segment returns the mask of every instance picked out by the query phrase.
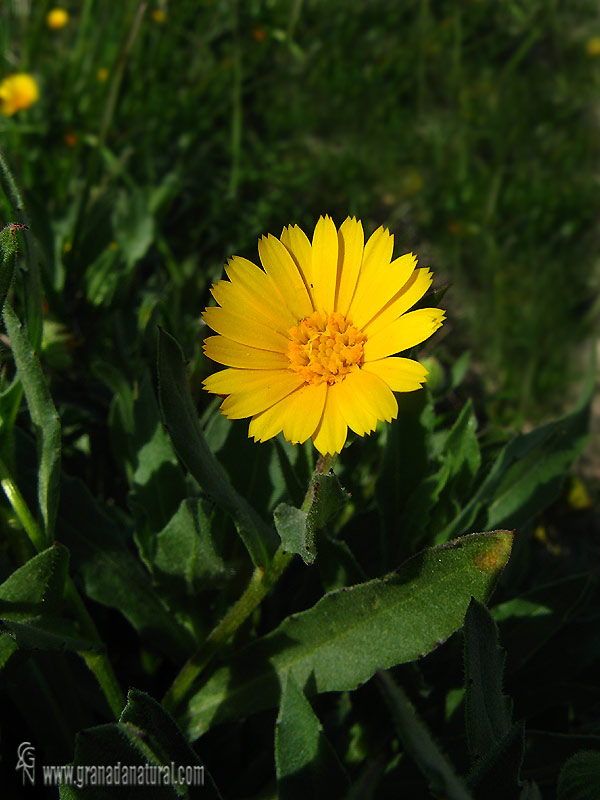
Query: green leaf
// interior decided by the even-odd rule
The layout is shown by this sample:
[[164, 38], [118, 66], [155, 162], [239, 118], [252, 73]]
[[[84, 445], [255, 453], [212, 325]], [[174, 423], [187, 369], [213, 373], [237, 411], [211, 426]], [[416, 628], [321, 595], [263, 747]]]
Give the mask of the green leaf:
[[59, 617], [62, 607], [69, 560], [68, 550], [59, 543], [38, 554], [12, 573], [0, 587], [0, 618], [3, 630], [12, 635], [16, 646], [22, 649], [63, 650], [80, 650], [94, 648], [96, 644], [83, 637], [74, 623]]
[[582, 751], [594, 750], [600, 752], [600, 735], [568, 734], [535, 730], [528, 730], [527, 737], [526, 768], [527, 766], [527, 775], [541, 783], [547, 784], [556, 782], [558, 768], [574, 756]]
[[[385, 529], [389, 532], [397, 530], [398, 521], [402, 519], [408, 499], [428, 473], [429, 468], [426, 443], [433, 422], [430, 396], [426, 389], [404, 394], [398, 397], [399, 406], [398, 417], [386, 430], [386, 443], [375, 489], [377, 502]], [[405, 553], [414, 552], [416, 542], [412, 538], [417, 532], [411, 527], [403, 524], [403, 540], [402, 547]], [[410, 458], [405, 457], [407, 453], [411, 453]]]
[[492, 611], [493, 618], [501, 625], [502, 635], [508, 655], [508, 670], [512, 673], [521, 668], [548, 642], [558, 633], [589, 600], [595, 589], [595, 581], [589, 573], [583, 573], [537, 587], [513, 599], [497, 605]]
[[523, 722], [517, 722], [510, 729], [475, 766], [468, 778], [468, 786], [473, 789], [477, 797], [483, 797], [490, 800], [504, 800], [509, 797], [516, 797], [521, 785], [519, 775], [523, 758], [525, 739], [525, 728]]
[[422, 657], [436, 648], [461, 626], [471, 595], [483, 601], [489, 596], [510, 555], [513, 534], [505, 531], [468, 535], [454, 542], [424, 551], [405, 562], [398, 570], [381, 578], [327, 594], [311, 609], [289, 617], [273, 632], [239, 651], [230, 664], [216, 669], [199, 692], [190, 700], [184, 721], [189, 736], [195, 739], [212, 725], [232, 717], [237, 718], [277, 704], [280, 684], [288, 670], [307, 694], [355, 689], [370, 678], [377, 669], [384, 669]]
[[600, 752], [596, 751], [578, 753], [568, 760], [561, 770], [557, 786], [557, 800], [597, 800], [600, 783]]
[[464, 655], [466, 688], [465, 709], [467, 740], [471, 758], [477, 760], [486, 755], [507, 734], [511, 727], [511, 704], [509, 698], [502, 694], [502, 681], [504, 661], [504, 653], [498, 646], [498, 633], [495, 623], [487, 609], [479, 602], [472, 600], [465, 617], [464, 636]]
[[282, 503], [274, 510], [274, 521], [285, 552], [298, 553], [308, 566], [315, 561], [317, 554], [316, 534], [339, 512], [348, 499], [348, 495], [342, 488], [337, 477], [333, 474], [317, 474], [312, 478], [307, 499], [301, 509]]
[[[111, 800], [122, 792], [154, 800], [205, 797], [213, 799], [221, 797], [212, 779], [193, 750], [187, 743], [174, 721], [158, 702], [145, 693], [130, 689], [127, 704], [118, 722], [89, 728], [78, 733], [75, 742], [74, 777], [87, 771], [89, 784], [82, 788], [73, 786], [62, 789], [60, 796], [74, 800]], [[175, 786], [178, 775], [170, 772], [169, 781], [165, 783], [164, 776], [173, 765], [176, 773], [182, 767], [182, 782]], [[92, 774], [98, 775], [104, 772], [104, 781], [96, 780], [97, 786], [90, 779]]]
[[0, 631], [0, 670], [2, 669], [12, 655], [18, 648], [17, 643], [13, 637], [2, 631]]
[[294, 678], [292, 673], [288, 673], [283, 684], [280, 708], [275, 731], [275, 758], [279, 800], [296, 800], [296, 798], [328, 798], [341, 796], [348, 787], [348, 778], [324, 732], [321, 724]]
[[156, 551], [156, 535], [170, 520], [187, 494], [187, 490], [184, 473], [175, 455], [171, 441], [164, 429], [149, 374], [145, 373], [140, 383], [138, 396], [133, 406], [133, 428], [128, 439], [134, 468], [130, 478], [131, 490], [128, 497], [128, 503], [133, 513], [136, 526], [135, 536], [142, 558], [150, 568]]
[[485, 527], [499, 527], [514, 528], [523, 526], [551, 503], [558, 496], [565, 473], [582, 451], [588, 439], [590, 390], [588, 389], [576, 410], [560, 419], [525, 434], [520, 434], [507, 444], [500, 453], [486, 479], [471, 500], [441, 534], [441, 538], [447, 538], [462, 532], [483, 508], [486, 515]]
[[159, 329], [158, 354], [159, 396], [164, 419], [176, 451], [185, 465], [204, 490], [223, 508], [230, 513], [254, 563], [261, 566], [269, 561], [277, 546], [277, 538], [273, 529], [264, 522], [246, 500], [235, 491], [223, 469], [214, 457], [204, 438], [192, 400], [187, 381], [184, 361], [180, 347], [170, 335]]
[[65, 650], [78, 651], [99, 649], [103, 646], [88, 639], [83, 639], [75, 624], [69, 621], [44, 615], [45, 616], [33, 617], [25, 623], [7, 620], [1, 617], [4, 629], [12, 634], [19, 648], [25, 650]]
[[173, 517], [156, 537], [156, 555], [153, 562], [156, 569], [168, 576], [179, 579], [183, 584], [188, 595], [193, 598], [202, 590], [210, 587], [217, 578], [222, 578], [225, 573], [225, 564], [218, 554], [212, 537], [210, 521], [205, 503], [197, 499], [187, 499], [182, 502]]
[[134, 187], [127, 192], [123, 191], [119, 193], [113, 216], [113, 227], [116, 239], [123, 254], [129, 268], [133, 267], [145, 254], [152, 243], [154, 238], [154, 220], [149, 208], [149, 193], [139, 187]]
[[27, 620], [42, 614], [49, 615], [57, 613], [61, 609], [69, 559], [68, 550], [59, 543], [36, 555], [15, 571], [0, 586], [0, 617], [18, 622]]
[[427, 780], [430, 789], [434, 796], [447, 798], [451, 800], [471, 800], [472, 796], [461, 779], [457, 775], [453, 766], [434, 740], [431, 734], [401, 687], [398, 687], [387, 673], [379, 672], [378, 675], [381, 691], [391, 711], [395, 729], [403, 744], [405, 750], [415, 762]]
[[5, 303], [3, 315], [17, 370], [17, 375], [22, 384], [31, 419], [35, 428], [38, 447], [39, 468], [38, 475], [38, 501], [48, 543], [52, 541], [58, 503], [60, 486], [60, 464], [61, 442], [60, 421], [52, 400], [40, 363], [23, 329], [10, 304]]
[[82, 580], [85, 592], [91, 599], [110, 607], [118, 609], [141, 635], [176, 661], [185, 657], [194, 646], [191, 634], [178, 624], [155, 592], [150, 575], [125, 545], [113, 519], [91, 495], [83, 483], [77, 479], [64, 477], [62, 484], [63, 502], [57, 528], [57, 536], [69, 546], [73, 568]]

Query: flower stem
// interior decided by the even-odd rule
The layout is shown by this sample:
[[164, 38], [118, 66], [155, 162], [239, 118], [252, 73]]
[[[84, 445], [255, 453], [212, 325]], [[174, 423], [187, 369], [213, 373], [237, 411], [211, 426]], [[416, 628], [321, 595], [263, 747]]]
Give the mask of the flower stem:
[[[167, 711], [174, 712], [185, 697], [193, 683], [216, 654], [238, 629], [275, 585], [295, 555], [287, 552], [280, 546], [266, 568], [256, 567], [246, 589], [220, 622], [213, 629], [197, 652], [187, 661], [178, 674], [163, 699], [162, 704]], [[318, 474], [327, 473], [333, 468], [336, 456], [319, 456], [313, 477]], [[303, 510], [308, 510], [313, 501], [313, 480], [310, 485], [302, 505]]]

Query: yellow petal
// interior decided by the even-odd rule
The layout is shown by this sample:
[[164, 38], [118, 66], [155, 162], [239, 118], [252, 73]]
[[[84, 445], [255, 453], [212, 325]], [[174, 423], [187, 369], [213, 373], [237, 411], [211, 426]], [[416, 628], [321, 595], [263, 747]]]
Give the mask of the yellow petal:
[[356, 296], [352, 304], [351, 317], [353, 322], [357, 327], [362, 328], [386, 305], [407, 282], [415, 269], [416, 259], [413, 253], [399, 257], [390, 263], [381, 262], [371, 268], [371, 279], [368, 287], [364, 283], [361, 296]]
[[270, 309], [270, 313], [277, 319], [281, 317], [284, 321], [287, 330], [293, 325], [297, 324], [297, 319], [287, 307], [283, 296], [275, 283], [262, 269], [249, 260], [235, 255], [228, 262], [225, 267], [225, 271], [232, 283], [244, 290], [244, 296], [250, 295], [259, 299], [262, 307]]
[[315, 310], [312, 274], [312, 260], [311, 243], [306, 235], [298, 225], [284, 227], [281, 236], [281, 242], [285, 245], [296, 264], [305, 283], [313, 305], [313, 310]]
[[336, 387], [328, 387], [323, 413], [318, 427], [313, 436], [313, 443], [316, 449], [323, 455], [340, 453], [346, 440], [348, 428], [339, 408], [335, 392], [330, 391]]
[[321, 216], [318, 221], [314, 231], [312, 247], [312, 265], [311, 269], [314, 294], [317, 310], [332, 313], [334, 309], [336, 288], [338, 255], [338, 237], [335, 225], [329, 216]]
[[408, 392], [420, 389], [425, 382], [428, 371], [423, 365], [414, 360], [400, 357], [390, 357], [375, 361], [365, 363], [362, 370], [375, 374], [385, 382], [393, 392]]
[[249, 427], [248, 436], [254, 438], [254, 440], [263, 442], [279, 434], [282, 430], [290, 407], [294, 402], [294, 397], [298, 392], [292, 392], [269, 408], [253, 416], [250, 422]]
[[274, 304], [272, 292], [268, 298], [250, 290], [237, 281], [231, 282], [227, 280], [221, 280], [211, 286], [211, 293], [218, 304], [223, 308], [233, 310], [241, 316], [260, 322], [278, 331], [286, 336], [289, 329], [294, 323], [294, 319], [282, 301]]
[[393, 250], [394, 238], [382, 225], [369, 238], [365, 246], [361, 267], [354, 295], [349, 307], [348, 315], [354, 324], [354, 313], [373, 288], [373, 282], [376, 276], [380, 276], [382, 268], [389, 267]]
[[[297, 374], [289, 370], [262, 370], [257, 372], [246, 383], [243, 390], [236, 390], [225, 399], [221, 405], [222, 413], [230, 419], [239, 419], [252, 416], [269, 408], [305, 383]], [[238, 372], [253, 372], [244, 370]], [[221, 395], [225, 392], [217, 392]]]
[[347, 425], [356, 433], [361, 436], [371, 432], [376, 427], [377, 419], [367, 408], [361, 397], [362, 371], [358, 370], [351, 373], [342, 381], [334, 386], [336, 397], [340, 411]]
[[302, 443], [312, 436], [315, 432], [321, 419], [327, 393], [327, 384], [324, 382], [319, 385], [305, 385], [291, 395], [292, 401], [286, 412], [284, 424], [282, 430], [286, 439], [293, 443]]
[[338, 233], [338, 292], [336, 304], [336, 310], [346, 315], [355, 291], [362, 261], [364, 245], [364, 234], [362, 223], [354, 218], [348, 217], [341, 226]]
[[297, 321], [311, 314], [313, 310], [313, 306], [302, 276], [284, 244], [277, 238], [269, 234], [267, 237], [261, 237], [258, 244], [259, 257], [267, 274], [278, 287], [288, 307]]
[[283, 431], [285, 438], [294, 443], [301, 443], [307, 440], [315, 431], [321, 418], [327, 390], [327, 384], [323, 382], [320, 386], [306, 385], [293, 392], [263, 412], [254, 416], [249, 427], [249, 435], [258, 441], [265, 441]]
[[211, 336], [204, 340], [203, 345], [205, 354], [213, 360], [221, 364], [231, 367], [255, 369], [284, 369], [289, 367], [289, 358], [283, 353], [253, 348], [221, 336]]
[[217, 307], [209, 307], [203, 312], [202, 316], [207, 325], [216, 332], [234, 341], [261, 349], [274, 351], [283, 353], [287, 351], [289, 340], [285, 336], [260, 322], [251, 320], [246, 317], [228, 309]]
[[370, 430], [374, 430], [377, 420], [389, 422], [397, 416], [398, 407], [397, 402], [390, 388], [379, 376], [367, 371], [363, 367], [358, 373], [357, 390], [355, 394], [359, 401], [363, 404], [366, 414], [370, 416], [372, 420]]
[[441, 325], [444, 318], [444, 311], [436, 308], [427, 308], [413, 311], [403, 315], [368, 339], [364, 347], [364, 356], [365, 362], [374, 361], [401, 352], [422, 342], [434, 333]]
[[381, 329], [386, 326], [406, 312], [417, 302], [421, 299], [432, 283], [432, 272], [426, 268], [421, 268], [415, 270], [404, 285], [388, 303], [381, 309], [379, 313], [363, 326], [364, 331], [371, 337]]

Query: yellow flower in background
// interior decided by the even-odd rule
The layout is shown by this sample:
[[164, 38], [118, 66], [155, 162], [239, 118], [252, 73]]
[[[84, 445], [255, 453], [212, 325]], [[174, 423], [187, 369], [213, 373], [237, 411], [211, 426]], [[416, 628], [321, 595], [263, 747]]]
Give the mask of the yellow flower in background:
[[595, 57], [600, 56], [600, 37], [596, 36], [587, 40], [586, 45], [586, 52], [588, 56]]
[[163, 24], [166, 22], [167, 16], [166, 12], [159, 8], [154, 8], [151, 13], [152, 18], [155, 23], [159, 24]]
[[69, 14], [65, 9], [59, 8], [54, 8], [47, 14], [46, 19], [47, 27], [53, 30], [57, 30], [66, 26], [69, 20]]
[[410, 254], [391, 260], [394, 240], [388, 230], [380, 226], [365, 244], [362, 223], [348, 217], [338, 230], [329, 216], [319, 218], [311, 242], [298, 226], [285, 227], [279, 240], [271, 235], [259, 239], [258, 250], [263, 269], [236, 255], [224, 267], [229, 279], [219, 280], [210, 290], [219, 305], [205, 309], [203, 320], [219, 335], [206, 338], [204, 345], [206, 356], [228, 367], [204, 380], [206, 391], [226, 396], [220, 408], [229, 419], [251, 418], [248, 435], [261, 442], [282, 433], [291, 443], [301, 443], [310, 438], [321, 455], [341, 452], [349, 427], [360, 436], [373, 432], [379, 420], [388, 422], [397, 417], [398, 407], [393, 392], [417, 391], [426, 380], [427, 371], [419, 362], [394, 355], [421, 343], [441, 326], [445, 312], [434, 307], [408, 312], [430, 287], [433, 277], [427, 268], [416, 269], [416, 257]]
[[102, 83], [106, 81], [109, 75], [109, 70], [105, 67], [100, 67], [97, 71], [96, 76], [98, 81]]
[[39, 99], [39, 91], [38, 84], [32, 76], [26, 73], [15, 73], [4, 78], [0, 84], [0, 108], [3, 114], [7, 116], [11, 116], [17, 112], [28, 108]]

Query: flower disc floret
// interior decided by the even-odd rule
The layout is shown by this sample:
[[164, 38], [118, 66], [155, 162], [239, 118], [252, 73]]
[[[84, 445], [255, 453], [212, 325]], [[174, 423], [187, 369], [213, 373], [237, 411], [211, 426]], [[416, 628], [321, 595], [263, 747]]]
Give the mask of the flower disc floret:
[[258, 248], [262, 269], [244, 258], [232, 257], [225, 268], [228, 279], [219, 280], [211, 290], [217, 305], [206, 309], [202, 318], [217, 334], [204, 340], [205, 355], [227, 367], [204, 380], [204, 388], [223, 397], [221, 412], [232, 420], [250, 417], [249, 435], [262, 442], [282, 433], [288, 441], [299, 444], [310, 438], [321, 454], [340, 453], [350, 429], [361, 436], [372, 432], [380, 421], [392, 421], [399, 410], [394, 393], [418, 390], [426, 380], [427, 370], [417, 361], [395, 355], [425, 341], [442, 323], [445, 312], [434, 307], [409, 311], [431, 286], [431, 271], [417, 267], [412, 253], [392, 260], [393, 238], [382, 226], [365, 242], [361, 222], [349, 217], [338, 230], [329, 216], [319, 218], [311, 241], [297, 225], [284, 228], [281, 237], [261, 237]]
[[322, 312], [314, 312], [310, 317], [302, 320], [289, 330], [290, 342], [287, 352], [291, 368], [303, 378], [306, 384], [318, 385], [323, 382], [332, 385], [345, 379], [346, 375], [353, 370], [359, 369], [364, 357], [364, 344], [367, 336], [348, 322], [338, 311], [328, 315]]

